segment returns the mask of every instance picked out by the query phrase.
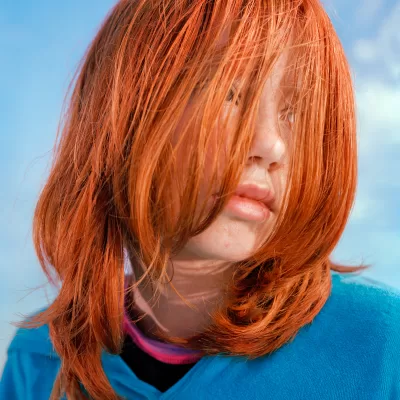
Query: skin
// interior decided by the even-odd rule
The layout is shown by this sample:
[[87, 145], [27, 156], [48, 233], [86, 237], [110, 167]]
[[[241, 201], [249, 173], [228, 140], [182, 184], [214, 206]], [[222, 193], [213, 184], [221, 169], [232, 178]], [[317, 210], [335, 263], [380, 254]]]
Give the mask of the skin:
[[[279, 59], [264, 86], [257, 120], [255, 136], [248, 157], [248, 162], [240, 183], [252, 182], [272, 189], [276, 198], [273, 211], [268, 219], [261, 222], [242, 219], [224, 209], [214, 222], [202, 233], [190, 239], [184, 248], [173, 260], [174, 267], [172, 282], [182, 296], [197, 309], [189, 308], [168, 284], [159, 287], [161, 293], [160, 300], [154, 305], [149, 303], [153, 293], [148, 285], [144, 284], [134, 293], [136, 311], [149, 314], [138, 323], [138, 327], [149, 337], [153, 337], [152, 332], [156, 326], [173, 335], [184, 337], [200, 332], [210, 321], [210, 312], [222, 297], [224, 285], [228, 284], [233, 272], [232, 263], [246, 258], [259, 248], [273, 228], [286, 186], [288, 169], [288, 140], [294, 115], [289, 115], [287, 119], [280, 117], [287, 106], [282, 88], [285, 76], [284, 69], [290, 58], [290, 53], [284, 52]], [[196, 104], [195, 96], [188, 105], [180, 122], [177, 127], [175, 139], [179, 137], [179, 130], [188, 124], [189, 118]], [[132, 263], [136, 278], [141, 276], [142, 271], [139, 265]], [[181, 146], [182, 150], [178, 157], [184, 167], [185, 162], [184, 151], [185, 146]], [[171, 263], [166, 268], [170, 277], [172, 276]], [[205, 199], [201, 189], [199, 203]], [[231, 122], [235, 124], [235, 112]]]

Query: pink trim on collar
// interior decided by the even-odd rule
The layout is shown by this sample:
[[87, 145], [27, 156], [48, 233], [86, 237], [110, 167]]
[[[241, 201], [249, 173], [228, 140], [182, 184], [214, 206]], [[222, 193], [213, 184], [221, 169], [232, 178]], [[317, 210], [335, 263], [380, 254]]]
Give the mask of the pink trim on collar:
[[200, 360], [202, 356], [197, 350], [186, 349], [173, 344], [163, 342], [146, 337], [140, 329], [131, 322], [126, 310], [124, 312], [124, 330], [132, 339], [139, 348], [154, 358], [162, 362], [170, 364], [187, 364], [194, 363]]

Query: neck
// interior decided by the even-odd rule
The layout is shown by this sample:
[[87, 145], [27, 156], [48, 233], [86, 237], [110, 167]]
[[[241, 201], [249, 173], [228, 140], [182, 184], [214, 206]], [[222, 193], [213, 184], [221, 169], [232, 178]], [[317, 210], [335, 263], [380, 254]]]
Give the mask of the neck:
[[[173, 289], [169, 284], [160, 284], [158, 288], [160, 293], [157, 302], [151, 301], [154, 295], [147, 276], [134, 292], [134, 313], [147, 315], [136, 324], [147, 337], [156, 338], [153, 333], [157, 327], [171, 335], [185, 338], [200, 332], [210, 323], [211, 318], [210, 314], [223, 298], [224, 294], [224, 288], [231, 278], [233, 271], [231, 267], [232, 263], [224, 262], [211, 262], [188, 260], [173, 260], [173, 275], [172, 271], [172, 265], [168, 264], [167, 268], [168, 276], [173, 277], [172, 282], [178, 293], [193, 307], [189, 307]], [[135, 279], [139, 280], [143, 273], [143, 269], [136, 262], [131, 262]]]

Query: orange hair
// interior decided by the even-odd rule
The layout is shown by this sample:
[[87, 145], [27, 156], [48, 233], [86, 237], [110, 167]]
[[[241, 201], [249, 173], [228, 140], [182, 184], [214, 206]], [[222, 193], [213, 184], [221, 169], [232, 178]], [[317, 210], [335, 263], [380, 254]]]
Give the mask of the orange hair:
[[[354, 200], [357, 180], [357, 159], [355, 109], [352, 81], [344, 51], [331, 23], [319, 0], [233, 0], [228, 2], [196, 1], [120, 0], [110, 12], [84, 57], [76, 78], [49, 176], [36, 206], [33, 223], [33, 238], [38, 258], [50, 282], [60, 282], [59, 294], [46, 310], [20, 325], [28, 328], [48, 323], [52, 342], [61, 359], [61, 367], [50, 399], [57, 399], [64, 393], [71, 399], [83, 398], [80, 383], [93, 399], [118, 399], [102, 368], [100, 356], [103, 350], [116, 354], [120, 353], [123, 341], [124, 277], [124, 249], [129, 249], [132, 258], [145, 265], [153, 283], [165, 277], [168, 260], [181, 249], [190, 238], [205, 230], [217, 217], [238, 185], [248, 158], [261, 91], [275, 62], [284, 49], [292, 49], [295, 58], [290, 68], [296, 77], [296, 113], [287, 189], [282, 207], [272, 234], [252, 257], [234, 264], [235, 274], [224, 299], [212, 315], [211, 325], [203, 332], [186, 339], [164, 336], [165, 340], [212, 355], [222, 353], [253, 358], [270, 353], [294, 338], [299, 329], [313, 320], [328, 299], [331, 288], [330, 269], [340, 272], [361, 271], [369, 266], [347, 267], [335, 264], [329, 258], [344, 231]], [[213, 130], [233, 81], [239, 74], [251, 83], [246, 89], [238, 125], [227, 147], [226, 137], [214, 138]], [[206, 150], [210, 139], [218, 140], [210, 188], [217, 182], [223, 196], [206, 216], [195, 220], [196, 195], [199, 191]], [[171, 137], [191, 95], [200, 86], [199, 105], [193, 116], [201, 119], [200, 129], [194, 132], [183, 129], [180, 143], [171, 147]], [[188, 144], [186, 152], [189, 161], [187, 179], [178, 189], [180, 213], [174, 214], [170, 187], [179, 178], [174, 155], [181, 143]], [[221, 177], [217, 176], [218, 159], [224, 151], [229, 162]], [[217, 44], [226, 27], [231, 27], [228, 41], [223, 47]]]

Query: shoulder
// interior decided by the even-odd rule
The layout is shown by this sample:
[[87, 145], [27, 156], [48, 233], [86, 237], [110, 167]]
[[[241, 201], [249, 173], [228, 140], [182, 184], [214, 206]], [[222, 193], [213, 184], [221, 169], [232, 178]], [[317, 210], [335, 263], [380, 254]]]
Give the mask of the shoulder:
[[54, 350], [50, 339], [48, 326], [44, 325], [38, 328], [30, 329], [18, 328], [7, 350], [7, 359], [2, 374], [0, 382], [0, 398], [17, 400], [22, 399], [26, 400], [35, 398], [36, 399], [48, 399], [52, 390], [53, 385], [61, 363], [57, 354]]
[[381, 400], [400, 399], [400, 291], [360, 274], [345, 274], [332, 271], [332, 285], [330, 295], [323, 307], [310, 323], [303, 326], [292, 340], [273, 353], [262, 358], [263, 365], [258, 374], [266, 384], [261, 387], [276, 387], [277, 399], [298, 398], [319, 399], [322, 390], [326, 399], [360, 400], [367, 399]]
[[[400, 380], [400, 290], [360, 274], [353, 274], [332, 273], [332, 287], [331, 294], [326, 303], [309, 327], [305, 329], [311, 339], [312, 344], [321, 351], [319, 355], [337, 371], [345, 371], [352, 380], [363, 383], [364, 388], [369, 388], [371, 393], [377, 392], [386, 393], [388, 397], [381, 398], [400, 398]], [[343, 382], [350, 378], [342, 377]]]
[[336, 333], [346, 335], [346, 340], [355, 345], [370, 345], [369, 349], [371, 352], [375, 348], [377, 352], [383, 352], [389, 349], [396, 349], [400, 351], [400, 290], [360, 274], [345, 274], [332, 272], [332, 290], [327, 302], [313, 321], [321, 331], [332, 334]]
[[[267, 392], [273, 399], [323, 399], [362, 400], [367, 399], [378, 400], [400, 399], [400, 291], [360, 274], [345, 274], [332, 271], [332, 283], [330, 296], [312, 322], [303, 326], [293, 339], [275, 351], [251, 361], [239, 357], [219, 358], [229, 366], [230, 374], [219, 374], [218, 380], [227, 392], [234, 387], [236, 398], [245, 398], [251, 390], [253, 400], [264, 399]], [[218, 372], [226, 365], [219, 363]]]
[[336, 318], [341, 318], [345, 320], [351, 320], [352, 324], [358, 322], [365, 326], [374, 327], [379, 327], [380, 330], [389, 334], [394, 332], [398, 338], [398, 330], [400, 327], [400, 290], [368, 277], [361, 274], [344, 274], [332, 272], [332, 289], [330, 297], [321, 312], [327, 315], [334, 313]]
[[[29, 329], [22, 328], [18, 328], [10, 344], [8, 349], [8, 353], [16, 351], [26, 352], [40, 355], [39, 354], [47, 356], [58, 357], [57, 353], [55, 352], [50, 338], [48, 325], [42, 325], [41, 327]], [[28, 318], [28, 320], [30, 316], [36, 315], [43, 311], [46, 308], [43, 308], [31, 314]]]

